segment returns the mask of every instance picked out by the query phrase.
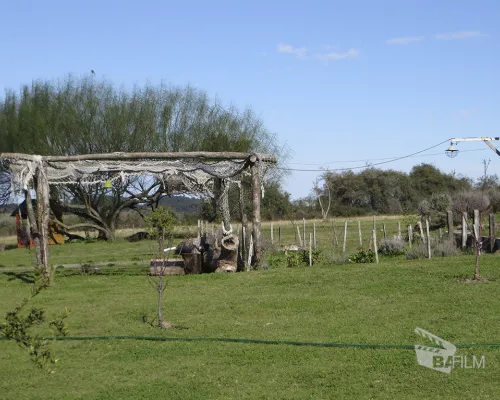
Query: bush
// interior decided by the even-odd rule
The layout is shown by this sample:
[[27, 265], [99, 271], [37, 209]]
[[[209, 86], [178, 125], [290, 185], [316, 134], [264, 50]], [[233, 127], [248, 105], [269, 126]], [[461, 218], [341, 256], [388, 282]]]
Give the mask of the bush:
[[[324, 260], [324, 256], [320, 249], [313, 249], [311, 254], [312, 262], [313, 265], [319, 263]], [[302, 263], [308, 266], [309, 264], [309, 251], [306, 251], [302, 252]]]
[[375, 255], [373, 251], [369, 250], [359, 249], [358, 252], [353, 254], [348, 257], [348, 262], [351, 263], [373, 263], [375, 259]]
[[302, 258], [298, 251], [289, 251], [286, 255], [286, 266], [289, 268], [296, 268], [300, 266], [301, 264], [301, 258]]
[[[431, 257], [443, 257], [456, 256], [460, 254], [460, 250], [456, 246], [455, 242], [449, 239], [439, 240], [431, 238]], [[418, 259], [427, 258], [428, 256], [427, 244], [421, 243], [417, 246], [416, 246], [409, 251], [406, 255], [406, 259]]]
[[405, 243], [402, 240], [394, 238], [385, 238], [382, 239], [378, 248], [378, 251], [380, 254], [392, 256], [404, 254]]

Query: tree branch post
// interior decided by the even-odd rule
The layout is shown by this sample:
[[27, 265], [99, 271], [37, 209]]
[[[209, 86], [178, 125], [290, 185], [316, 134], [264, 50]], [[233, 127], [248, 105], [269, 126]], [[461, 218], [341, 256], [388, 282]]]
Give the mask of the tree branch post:
[[256, 155], [250, 157], [251, 166], [252, 184], [253, 215], [252, 226], [253, 232], [252, 232], [254, 251], [254, 268], [258, 268], [262, 261], [262, 252], [261, 229], [261, 215], [260, 211], [261, 201], [261, 182], [259, 170], [259, 161]]

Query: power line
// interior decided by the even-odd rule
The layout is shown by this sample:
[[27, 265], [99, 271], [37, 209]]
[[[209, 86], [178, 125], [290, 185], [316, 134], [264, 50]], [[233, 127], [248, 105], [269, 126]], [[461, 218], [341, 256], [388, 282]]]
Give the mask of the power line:
[[[365, 162], [369, 162], [383, 160], [392, 160], [397, 157], [387, 157], [383, 158], [362, 159], [354, 160], [346, 160], [326, 162], [309, 163], [295, 162], [289, 162], [288, 165], [316, 166], [320, 166], [333, 164], [346, 163]], [[487, 151], [489, 149], [483, 148], [478, 149], [460, 150], [460, 153], [471, 152], [483, 151]], [[422, 155], [420, 156], [430, 156], [441, 155], [444, 153], [440, 152], [438, 153], [433, 153]], [[415, 155], [410, 157], [416, 157]]]
[[[437, 144], [422, 150], [403, 156], [390, 159], [386, 161], [382, 161], [377, 163], [373, 163], [366, 165], [342, 168], [328, 169], [328, 171], [343, 171], [348, 170], [368, 168], [393, 162], [403, 159], [409, 158], [427, 151], [437, 147], [445, 143], [450, 141], [450, 138]], [[326, 172], [326, 169], [300, 169], [290, 168], [278, 167], [276, 168], [289, 171], [310, 172]]]

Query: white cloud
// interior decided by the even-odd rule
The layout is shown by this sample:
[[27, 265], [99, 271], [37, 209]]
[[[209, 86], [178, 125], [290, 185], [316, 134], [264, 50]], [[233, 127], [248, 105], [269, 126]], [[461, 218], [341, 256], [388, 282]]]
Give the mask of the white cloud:
[[358, 49], [353, 49], [353, 48], [346, 51], [348, 52], [342, 53], [332, 52], [320, 54], [315, 54], [315, 58], [321, 61], [325, 61], [326, 62], [346, 59], [355, 58], [361, 53]]
[[477, 37], [486, 36], [486, 35], [478, 31], [457, 31], [459, 32], [454, 32], [435, 34], [435, 38], [439, 40], [447, 40], [462, 39], [473, 38]]
[[280, 53], [284, 53], [293, 54], [298, 58], [303, 60], [306, 56], [307, 52], [307, 48], [303, 47], [299, 47], [297, 48], [287, 44], [280, 44], [277, 47], [277, 51]]
[[424, 40], [424, 36], [419, 36], [417, 37], [402, 37], [394, 38], [387, 40], [387, 44], [394, 45], [406, 45], [417, 42], [420, 42]]

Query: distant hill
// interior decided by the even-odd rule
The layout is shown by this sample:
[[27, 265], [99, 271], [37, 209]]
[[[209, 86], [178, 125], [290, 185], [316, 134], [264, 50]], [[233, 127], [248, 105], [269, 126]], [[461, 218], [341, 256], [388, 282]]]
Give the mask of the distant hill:
[[180, 214], [184, 214], [201, 213], [202, 200], [197, 198], [187, 196], [179, 195], [164, 198], [160, 201], [160, 205], [170, 209], [175, 212]]

